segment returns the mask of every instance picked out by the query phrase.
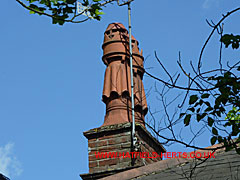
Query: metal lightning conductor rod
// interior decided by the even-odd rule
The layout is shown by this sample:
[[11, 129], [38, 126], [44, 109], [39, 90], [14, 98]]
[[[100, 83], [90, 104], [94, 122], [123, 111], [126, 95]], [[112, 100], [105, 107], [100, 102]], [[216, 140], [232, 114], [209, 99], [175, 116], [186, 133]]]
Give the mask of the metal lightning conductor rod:
[[130, 68], [131, 84], [131, 99], [132, 121], [132, 136], [133, 148], [135, 148], [137, 140], [136, 136], [135, 135], [135, 119], [134, 102], [134, 90], [133, 73], [133, 69], [132, 48], [132, 36], [131, 19], [131, 10], [130, 3], [134, 0], [130, 0], [121, 4], [120, 5], [119, 0], [117, 0], [117, 2], [119, 6], [128, 5], [128, 14], [129, 34], [129, 43], [130, 59]]

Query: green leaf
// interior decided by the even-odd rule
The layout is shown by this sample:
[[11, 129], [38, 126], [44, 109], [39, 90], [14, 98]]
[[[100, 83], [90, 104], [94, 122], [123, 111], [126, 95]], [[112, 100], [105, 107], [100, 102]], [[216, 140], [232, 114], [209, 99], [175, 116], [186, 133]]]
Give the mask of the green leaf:
[[187, 113], [180, 113], [179, 118], [181, 118]]
[[195, 115], [197, 116], [197, 121], [199, 122], [201, 119], [201, 115], [199, 114]]
[[213, 108], [212, 107], [208, 107], [203, 111], [208, 112], [213, 110]]
[[40, 1], [40, 4], [43, 4], [47, 6], [47, 7], [51, 7], [51, 1], [47, 0], [37, 0]]
[[240, 40], [240, 36], [238, 35], [228, 34], [226, 34], [222, 36], [220, 40], [223, 44], [224, 43], [226, 48], [229, 48], [227, 47], [231, 44], [233, 49], [238, 49], [239, 47]]
[[236, 127], [238, 126], [234, 124], [232, 127], [232, 134], [233, 136], [237, 136], [240, 131], [238, 127]]
[[231, 126], [231, 124], [232, 123], [228, 122], [223, 125], [224, 127]]
[[38, 6], [34, 5], [35, 4], [30, 4], [29, 7], [34, 9], [38, 9]]
[[198, 108], [196, 112], [199, 113], [201, 109], [202, 108]]
[[218, 138], [217, 138], [219, 143], [222, 143], [223, 141], [223, 140], [222, 136], [218, 136]]
[[31, 3], [36, 1], [38, 0], [27, 0]]
[[211, 139], [211, 145], [214, 145], [216, 143], [217, 137], [215, 136], [214, 135]]
[[221, 112], [220, 111], [216, 111], [217, 116], [220, 117], [221, 117]]
[[207, 98], [211, 95], [207, 93], [204, 94], [201, 95], [202, 100], [203, 98]]
[[89, 5], [89, 1], [87, 0], [83, 0], [82, 6], [83, 5], [84, 6], [88, 6]]
[[75, 0], [67, 0], [65, 1], [69, 4], [73, 4], [77, 1]]
[[211, 106], [209, 102], [207, 101], [205, 102], [204, 102], [207, 106]]
[[202, 104], [205, 102], [201, 99], [200, 98], [199, 105], [202, 106]]
[[208, 80], [214, 80], [215, 77], [213, 76], [211, 76], [206, 79]]
[[193, 112], [195, 111], [195, 108], [193, 107], [187, 109], [190, 111]]
[[58, 24], [61, 25], [62, 25], [66, 22], [63, 20], [58, 20]]
[[101, 12], [97, 9], [96, 8], [95, 13], [97, 16], [104, 14], [105, 13]]
[[96, 16], [93, 18], [99, 21], [101, 20], [101, 16]]
[[63, 8], [63, 13], [73, 13], [73, 8], [69, 7], [65, 8]]
[[97, 11], [99, 12], [95, 14], [100, 15], [106, 14], [105, 13], [101, 11]]
[[201, 114], [197, 114], [197, 120], [198, 122], [202, 119], [207, 115], [207, 113], [203, 113]]
[[233, 44], [232, 42], [232, 48], [234, 49], [238, 49], [239, 47], [239, 43], [238, 42], [234, 42]]
[[187, 114], [184, 119], [184, 122], [185, 126], [188, 126], [190, 122], [191, 116], [191, 114]]
[[214, 122], [214, 120], [210, 117], [208, 117], [208, 124], [211, 128]]
[[57, 5], [58, 1], [59, 0], [51, 0], [49, 1], [53, 2], [54, 5]]
[[98, 2], [102, 0], [100, 0], [93, 0], [93, 2]]
[[29, 13], [31, 14], [35, 14], [35, 12], [30, 10]]
[[214, 135], [218, 135], [218, 132], [216, 128], [212, 127], [212, 132]]
[[[45, 12], [43, 11], [47, 9], [46, 8], [35, 6], [37, 5], [31, 4], [28, 6], [34, 10], [42, 12]], [[30, 9], [30, 14], [35, 14], [33, 12], [35, 11], [32, 11], [32, 13]]]
[[195, 103], [198, 99], [198, 96], [196, 95], [191, 95], [190, 98], [189, 103], [190, 105]]
[[52, 18], [53, 21], [52, 22], [53, 24], [57, 24], [62, 25], [66, 22], [64, 20], [65, 16], [56, 16], [56, 18]]

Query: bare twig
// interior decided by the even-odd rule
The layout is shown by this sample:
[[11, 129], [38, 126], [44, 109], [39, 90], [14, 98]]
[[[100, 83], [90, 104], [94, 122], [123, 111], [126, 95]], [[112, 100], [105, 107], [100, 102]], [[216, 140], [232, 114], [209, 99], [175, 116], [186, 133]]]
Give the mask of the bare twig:
[[240, 10], [240, 7], [237, 8], [229, 12], [225, 15], [223, 15], [223, 17], [219, 20], [217, 24], [213, 26], [213, 29], [205, 42], [201, 50], [198, 62], [198, 73], [201, 74], [200, 69], [201, 69], [201, 65], [203, 53], [208, 43], [215, 31], [222, 22], [228, 17], [232, 14]]

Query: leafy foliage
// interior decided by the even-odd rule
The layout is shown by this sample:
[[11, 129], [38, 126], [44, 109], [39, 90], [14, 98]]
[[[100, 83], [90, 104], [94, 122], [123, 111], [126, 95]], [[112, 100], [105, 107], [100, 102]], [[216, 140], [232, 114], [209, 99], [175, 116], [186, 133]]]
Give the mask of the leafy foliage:
[[[195, 94], [190, 96], [189, 101], [189, 108], [187, 109], [187, 113], [180, 114], [180, 118], [185, 115], [184, 121], [184, 125], [188, 127], [195, 114], [195, 118], [199, 122], [205, 121], [208, 127], [212, 129], [212, 137], [210, 141], [213, 146], [218, 140], [219, 143], [223, 143], [227, 151], [235, 148], [240, 155], [240, 150], [235, 143], [234, 145], [230, 144], [230, 140], [233, 137], [238, 137], [237, 141], [240, 141], [240, 79], [237, 75], [233, 73], [232, 69], [236, 69], [238, 73], [240, 70], [240, 66], [235, 66], [221, 75], [216, 75], [208, 77], [206, 81], [211, 81], [213, 88], [206, 93], [202, 94]], [[220, 40], [225, 46], [227, 49], [231, 45], [233, 49], [238, 49], [240, 41], [240, 35], [226, 34], [222, 36]], [[224, 122], [223, 126], [225, 129], [218, 128], [220, 123]], [[231, 132], [226, 133], [228, 128]], [[229, 106], [233, 108], [229, 110]], [[215, 102], [211, 104], [212, 100]]]
[[[226, 144], [231, 137], [239, 136], [240, 141], [240, 78], [228, 71], [223, 74], [224, 75], [218, 76], [212, 76], [207, 79], [214, 82], [215, 94], [211, 94], [207, 93], [201, 95], [191, 95], [189, 99], [189, 103], [190, 107], [188, 108], [188, 112], [185, 116], [184, 121], [185, 126], [189, 126], [191, 118], [195, 115], [195, 119], [199, 122], [202, 121], [207, 120], [207, 124], [212, 130], [212, 134], [213, 136], [210, 141], [213, 146], [217, 142]], [[224, 126], [225, 128], [230, 127], [231, 131], [228, 135], [224, 137], [219, 133], [218, 126], [219, 119], [223, 118], [221, 117], [225, 117], [225, 121]], [[211, 105], [210, 98], [215, 99], [214, 103]], [[233, 106], [229, 112], [227, 108], [230, 107], [229, 106]], [[239, 66], [236, 71], [240, 71]], [[229, 151], [232, 148], [228, 148]]]
[[233, 49], [238, 49], [239, 47], [240, 39], [240, 35], [226, 34], [225, 35], [224, 34], [220, 40], [220, 41], [224, 43], [226, 48], [228, 48], [229, 44], [230, 46], [231, 44]]
[[[78, 12], [77, 8], [78, 4], [77, 0], [25, 0], [29, 2], [29, 4], [26, 8], [30, 10], [30, 14], [34, 14], [45, 15], [50, 16], [52, 19], [52, 23], [62, 25], [66, 22], [74, 22], [72, 23], [78, 22], [82, 22], [88, 19], [94, 19], [99, 20], [101, 19], [101, 15], [103, 14], [101, 6], [102, 8], [101, 0], [92, 0], [92, 2], [89, 2], [89, 0], [82, 0], [81, 4], [82, 8], [81, 11], [83, 12]], [[75, 21], [73, 20], [81, 15], [82, 17], [85, 15], [84, 20], [80, 21]], [[21, 2], [22, 6], [26, 5]]]

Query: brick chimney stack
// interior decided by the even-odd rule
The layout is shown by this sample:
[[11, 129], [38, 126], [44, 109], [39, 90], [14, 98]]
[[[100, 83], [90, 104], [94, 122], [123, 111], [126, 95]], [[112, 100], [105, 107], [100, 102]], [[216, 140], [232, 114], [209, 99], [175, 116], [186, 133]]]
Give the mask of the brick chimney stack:
[[[142, 158], [139, 156], [135, 157], [132, 153], [137, 151], [132, 149], [131, 130], [132, 123], [131, 110], [131, 90], [129, 56], [129, 34], [125, 27], [120, 23], [112, 23], [107, 28], [104, 34], [104, 42], [102, 46], [103, 50], [103, 55], [102, 60], [107, 67], [105, 73], [102, 100], [106, 105], [106, 113], [102, 127], [92, 129], [83, 133], [88, 140], [89, 174], [81, 174], [82, 179], [98, 179], [104, 177], [133, 168], [146, 165], [161, 160], [161, 157], [155, 158]], [[133, 62], [134, 90], [134, 105], [136, 124], [136, 134], [138, 147], [137, 152], [142, 152], [151, 154], [154, 152], [160, 154], [165, 151], [162, 145], [146, 130], [144, 117], [147, 113], [148, 109], [143, 85], [142, 81], [144, 72], [142, 51], [140, 52], [138, 47], [139, 42], [132, 36]], [[108, 156], [110, 151], [112, 157]], [[103, 157], [96, 157], [99, 155]]]

